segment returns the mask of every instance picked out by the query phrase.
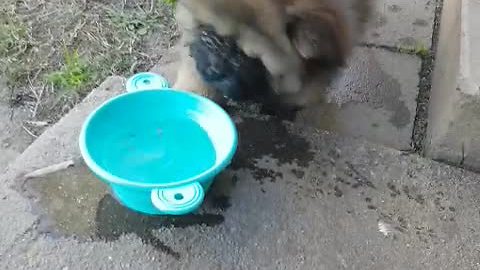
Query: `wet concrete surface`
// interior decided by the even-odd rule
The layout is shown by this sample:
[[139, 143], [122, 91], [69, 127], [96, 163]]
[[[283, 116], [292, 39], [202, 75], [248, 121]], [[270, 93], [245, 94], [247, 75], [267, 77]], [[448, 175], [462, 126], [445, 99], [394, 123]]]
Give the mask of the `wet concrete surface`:
[[[2, 269], [51, 269], [52, 265], [59, 265], [61, 269], [353, 269], [478, 269], [480, 265], [478, 242], [480, 238], [480, 179], [477, 175], [388, 149], [294, 125], [271, 117], [239, 112], [240, 116], [235, 117], [240, 133], [240, 147], [233, 164], [217, 181], [199, 212], [190, 216], [175, 218], [141, 216], [122, 207], [105, 190], [103, 184], [93, 177], [83, 165], [39, 179], [28, 180], [21, 191], [30, 201], [36, 214], [42, 214], [37, 225], [1, 257]], [[42, 224], [43, 219], [52, 221]]]
[[177, 227], [182, 228], [197, 225], [214, 226], [222, 223], [225, 219], [219, 212], [229, 207], [229, 193], [236, 180], [227, 173], [218, 176], [207, 197], [202, 212], [189, 215], [176, 217], [143, 215], [124, 207], [110, 194], [108, 186], [96, 178], [81, 160], [77, 160], [76, 165], [40, 178], [21, 180], [21, 192], [32, 201], [33, 211], [40, 216], [35, 229], [41, 234], [57, 239], [65, 236], [74, 238], [80, 241], [115, 241], [127, 234], [134, 234], [147, 244], [158, 250], [179, 259], [179, 254], [154, 237], [153, 232], [161, 228]]
[[62, 171], [40, 178], [26, 180], [22, 185], [25, 193], [34, 203], [34, 210], [42, 216], [41, 221], [38, 226], [39, 231], [54, 236], [66, 235], [86, 238], [90, 238], [95, 235], [96, 225], [96, 216], [98, 205], [107, 193], [107, 186], [94, 177], [83, 162], [78, 161], [76, 165]]
[[415, 56], [390, 52], [386, 50], [358, 47], [348, 65], [337, 77], [327, 90], [325, 101], [301, 112], [297, 120], [300, 123], [356, 137], [362, 137], [374, 142], [403, 150], [411, 149], [411, 139], [416, 112], [416, 99], [418, 95], [418, 86], [421, 61]]

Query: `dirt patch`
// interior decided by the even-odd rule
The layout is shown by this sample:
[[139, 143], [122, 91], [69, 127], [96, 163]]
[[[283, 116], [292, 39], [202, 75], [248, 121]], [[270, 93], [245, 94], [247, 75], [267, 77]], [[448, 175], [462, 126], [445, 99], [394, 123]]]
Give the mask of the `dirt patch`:
[[160, 0], [125, 0], [121, 1], [109, 0], [54, 0], [44, 1], [36, 0], [28, 1], [6, 0], [0, 8], [0, 76], [7, 84], [0, 91], [9, 93], [5, 95], [12, 107], [27, 109], [30, 113], [30, 119], [43, 125], [25, 125], [32, 134], [37, 135], [46, 127], [45, 123], [53, 123], [88, 93], [93, 88], [110, 75], [119, 75], [128, 76], [133, 73], [147, 70], [157, 63], [166, 49], [173, 45], [178, 36], [173, 13], [173, 6]]

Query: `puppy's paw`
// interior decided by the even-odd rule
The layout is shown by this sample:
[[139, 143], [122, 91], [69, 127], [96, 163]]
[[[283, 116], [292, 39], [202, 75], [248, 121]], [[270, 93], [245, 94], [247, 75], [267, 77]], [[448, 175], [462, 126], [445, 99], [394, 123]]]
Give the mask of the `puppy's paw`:
[[286, 75], [282, 75], [276, 76], [274, 77], [272, 82], [273, 88], [277, 94], [283, 95], [284, 94], [295, 94], [301, 91], [302, 87], [302, 80], [299, 74], [287, 74]]
[[198, 81], [192, 81], [188, 79], [184, 79], [180, 78], [173, 84], [172, 88], [175, 89], [191, 92], [201, 95], [206, 95], [208, 94], [208, 90], [204, 87], [205, 86], [196, 82]]

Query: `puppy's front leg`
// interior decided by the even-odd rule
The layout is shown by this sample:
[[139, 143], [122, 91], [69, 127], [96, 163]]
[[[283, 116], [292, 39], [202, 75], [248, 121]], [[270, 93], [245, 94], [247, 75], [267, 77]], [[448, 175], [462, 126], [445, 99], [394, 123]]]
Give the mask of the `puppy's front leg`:
[[209, 97], [213, 94], [212, 92], [202, 79], [196, 68], [195, 60], [189, 56], [184, 48], [181, 56], [180, 65], [178, 70], [177, 75], [173, 88], [177, 89], [182, 90], [193, 92], [200, 95]]
[[[238, 46], [244, 51], [247, 56], [254, 58], [260, 58], [263, 64], [272, 76], [272, 88], [279, 94], [293, 94], [298, 92], [301, 90], [302, 84], [301, 80], [302, 78], [303, 68], [301, 64], [301, 60], [290, 44], [283, 46], [279, 46], [270, 38], [248, 27], [244, 27], [238, 37]], [[278, 33], [278, 36], [282, 36], [284, 33]], [[277, 39], [281, 39], [281, 37], [277, 37]]]

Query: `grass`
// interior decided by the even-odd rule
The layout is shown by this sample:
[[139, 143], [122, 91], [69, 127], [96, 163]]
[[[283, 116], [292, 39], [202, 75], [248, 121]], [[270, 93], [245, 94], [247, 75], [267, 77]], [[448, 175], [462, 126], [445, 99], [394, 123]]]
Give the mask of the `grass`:
[[84, 90], [86, 86], [91, 84], [93, 80], [92, 73], [89, 66], [81, 60], [77, 50], [73, 51], [65, 51], [64, 64], [61, 70], [52, 73], [47, 75], [47, 81], [51, 83], [57, 89], [61, 89], [69, 93], [73, 93], [78, 94], [82, 90]]
[[164, 0], [164, 2], [168, 4], [173, 5], [178, 1], [174, 0]]
[[29, 42], [27, 35], [27, 29], [24, 25], [15, 15], [8, 5], [0, 9], [0, 65], [1, 63], [0, 71], [6, 78], [7, 82], [15, 82], [21, 78], [22, 73], [24, 70], [22, 61], [25, 53], [32, 46]]
[[428, 57], [430, 53], [430, 51], [425, 45], [421, 44], [421, 45], [415, 47], [414, 53], [419, 56], [419, 57], [424, 58]]
[[173, 45], [178, 36], [173, 13], [173, 6], [158, 0], [111, 0], [95, 1], [73, 0], [33, 0], [27, 1], [3, 0], [0, 10], [0, 75], [6, 82], [10, 93], [9, 98], [16, 100], [15, 104], [30, 110], [32, 120], [48, 121], [53, 122], [66, 112], [93, 88], [110, 75], [119, 75], [128, 76], [135, 72], [147, 70], [156, 64], [166, 50]]
[[423, 59], [429, 56], [430, 55], [430, 51], [424, 44], [418, 43], [414, 46], [408, 47], [400, 47], [399, 50], [400, 53], [414, 54]]

